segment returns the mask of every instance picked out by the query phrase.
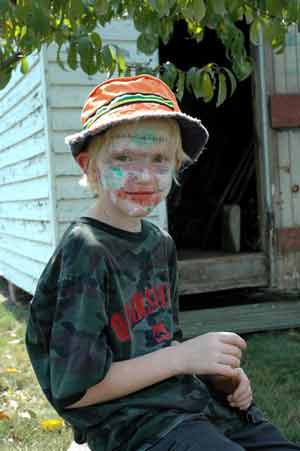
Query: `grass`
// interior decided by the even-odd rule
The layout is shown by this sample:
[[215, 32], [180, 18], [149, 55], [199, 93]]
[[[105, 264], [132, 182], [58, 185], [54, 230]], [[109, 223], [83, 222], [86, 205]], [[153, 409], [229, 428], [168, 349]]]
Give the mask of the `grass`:
[[[71, 428], [66, 424], [55, 430], [44, 429], [41, 425], [41, 421], [58, 418], [56, 413], [45, 399], [32, 371], [24, 345], [24, 336], [28, 307], [24, 301], [12, 304], [7, 301], [6, 285], [0, 277], [0, 347], [1, 351], [0, 370], [0, 451], [38, 451], [46, 449], [50, 451], [65, 451], [72, 440]], [[252, 382], [256, 403], [263, 409], [268, 419], [276, 424], [283, 433], [292, 441], [300, 442], [300, 330], [289, 330], [287, 331], [252, 334], [245, 337], [248, 343], [248, 347], [243, 366]]]
[[72, 433], [70, 427], [66, 424], [57, 429], [52, 431], [45, 429], [41, 426], [41, 421], [49, 419], [55, 419], [59, 418], [57, 414], [51, 407], [44, 397], [40, 388], [34, 376], [24, 345], [24, 334], [28, 309], [25, 303], [12, 304], [7, 301], [3, 278], [0, 282], [0, 347], [1, 351], [0, 370], [0, 451], [38, 451], [42, 450], [53, 451], [65, 451], [72, 441]]

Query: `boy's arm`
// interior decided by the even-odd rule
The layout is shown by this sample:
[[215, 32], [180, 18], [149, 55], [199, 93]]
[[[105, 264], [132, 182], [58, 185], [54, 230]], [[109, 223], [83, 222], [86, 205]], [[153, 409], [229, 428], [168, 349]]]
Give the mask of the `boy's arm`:
[[116, 362], [113, 362], [104, 379], [93, 387], [89, 388], [84, 396], [77, 402], [66, 408], [75, 408], [82, 407], [97, 403], [101, 403], [114, 400], [130, 394], [181, 373], [180, 362], [179, 364], [178, 354], [173, 346], [170, 346], [133, 359]]
[[235, 368], [240, 367], [240, 350], [246, 347], [245, 341], [235, 333], [217, 332], [215, 333], [208, 333], [188, 340], [175, 346], [170, 346], [133, 359], [112, 363], [108, 371], [102, 381], [88, 389], [84, 396], [78, 401], [68, 406], [68, 408], [74, 408], [86, 406], [92, 404], [110, 401], [130, 394], [176, 375], [183, 374], [219, 374], [230, 377], [234, 376], [236, 372]]

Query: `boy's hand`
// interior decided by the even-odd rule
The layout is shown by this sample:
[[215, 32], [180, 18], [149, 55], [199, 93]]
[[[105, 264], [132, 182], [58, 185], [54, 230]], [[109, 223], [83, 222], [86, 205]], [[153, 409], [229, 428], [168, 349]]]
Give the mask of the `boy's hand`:
[[178, 350], [177, 356], [178, 372], [184, 374], [190, 374], [207, 375], [216, 374], [231, 377], [236, 375], [235, 369], [240, 367], [242, 352], [247, 346], [246, 342], [237, 334], [230, 332], [211, 332], [186, 341], [174, 347]]
[[227, 399], [230, 405], [230, 406], [238, 408], [241, 410], [246, 410], [251, 405], [253, 398], [251, 386], [249, 379], [241, 367], [236, 369], [236, 374], [237, 386], [233, 393], [227, 396]]

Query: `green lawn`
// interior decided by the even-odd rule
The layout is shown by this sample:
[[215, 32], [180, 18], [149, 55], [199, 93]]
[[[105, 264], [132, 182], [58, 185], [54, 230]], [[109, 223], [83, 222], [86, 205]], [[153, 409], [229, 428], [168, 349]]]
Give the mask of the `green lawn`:
[[[27, 313], [27, 306], [25, 302], [14, 305], [7, 303], [5, 285], [0, 277], [0, 347], [1, 351], [0, 372], [0, 451], [65, 451], [73, 438], [69, 425], [63, 425], [58, 429], [50, 431], [40, 426], [43, 420], [59, 418], [45, 399], [34, 377], [24, 346], [24, 335]], [[300, 330], [289, 330], [284, 332], [253, 334], [245, 337], [248, 343], [248, 348], [243, 366], [251, 379], [256, 401], [270, 420], [276, 423], [284, 434], [293, 441], [300, 441]]]

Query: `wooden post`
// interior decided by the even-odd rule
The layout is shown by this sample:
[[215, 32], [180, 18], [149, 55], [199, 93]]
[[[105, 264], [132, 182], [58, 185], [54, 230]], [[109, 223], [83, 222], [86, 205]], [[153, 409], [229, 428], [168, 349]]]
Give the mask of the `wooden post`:
[[8, 298], [9, 302], [14, 303], [16, 303], [16, 286], [12, 283], [8, 281], [8, 294], [9, 294]]

